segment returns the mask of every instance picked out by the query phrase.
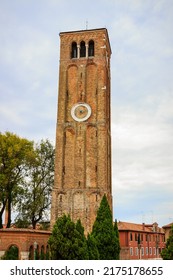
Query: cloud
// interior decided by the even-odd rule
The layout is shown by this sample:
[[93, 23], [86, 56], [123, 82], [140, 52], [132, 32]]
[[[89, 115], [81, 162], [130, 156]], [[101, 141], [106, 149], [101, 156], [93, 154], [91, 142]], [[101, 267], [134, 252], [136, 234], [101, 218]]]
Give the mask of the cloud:
[[114, 209], [114, 216], [125, 220], [142, 221], [142, 216], [146, 218], [158, 214], [158, 218], [161, 223], [165, 224], [173, 209], [171, 205], [173, 173], [173, 132], [172, 128], [173, 120], [173, 81], [172, 76], [173, 54], [173, 35], [172, 31], [173, 21], [173, 0], [117, 0], [99, 0], [99, 11], [97, 2], [87, 1], [57, 1], [53, 0], [47, 1], [20, 1], [20, 5], [8, 0], [2, 3], [0, 13], [0, 34], [1, 38], [0, 53], [0, 93], [1, 97], [0, 108], [0, 131], [9, 130], [20, 135], [37, 141], [46, 136], [54, 142], [55, 138], [58, 83], [59, 51], [59, 40], [58, 33], [62, 31], [85, 29], [87, 19], [89, 28], [107, 27], [109, 34], [112, 51], [111, 64], [111, 84], [112, 128], [112, 162]]
[[[15, 17], [14, 13], [9, 12], [11, 16], [11, 21], [14, 20], [14, 29], [12, 29], [12, 25], [7, 24], [6, 33], [1, 29], [0, 34], [3, 35], [2, 38], [3, 43], [0, 47], [1, 76], [0, 87], [1, 100], [0, 107], [0, 117], [1, 131], [11, 130], [18, 133], [22, 136], [36, 139], [45, 137], [45, 126], [50, 126], [46, 130], [49, 136], [54, 139], [55, 129], [54, 124], [56, 119], [55, 115], [57, 99], [57, 84], [58, 60], [57, 37], [52, 41], [50, 34], [31, 25], [19, 24], [20, 20]], [[54, 132], [50, 133], [51, 126]]]
[[[117, 218], [131, 220], [135, 219], [141, 223], [141, 211], [147, 215], [149, 209], [157, 215], [158, 220], [161, 225], [167, 222], [172, 210], [169, 212], [172, 195], [172, 189], [173, 175], [172, 171], [173, 153], [173, 131], [172, 127], [173, 123], [173, 115], [172, 111], [173, 105], [173, 95], [169, 92], [161, 92], [158, 98], [155, 94], [150, 97], [143, 95], [143, 106], [138, 107], [135, 102], [127, 105], [115, 106], [113, 110], [116, 114], [113, 114], [112, 129], [113, 165], [113, 197], [115, 197], [114, 214]], [[134, 216], [135, 208], [138, 216]], [[167, 214], [164, 214], [164, 209], [167, 209]], [[168, 207], [165, 206], [166, 200], [168, 204]]]

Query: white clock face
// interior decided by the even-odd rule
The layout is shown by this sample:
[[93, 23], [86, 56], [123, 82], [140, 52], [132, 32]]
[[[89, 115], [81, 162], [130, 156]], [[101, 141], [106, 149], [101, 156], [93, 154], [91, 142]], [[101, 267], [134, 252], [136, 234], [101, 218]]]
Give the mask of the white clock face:
[[76, 104], [72, 107], [71, 111], [71, 115], [74, 120], [78, 122], [82, 122], [87, 120], [91, 115], [91, 108], [88, 104], [81, 102]]

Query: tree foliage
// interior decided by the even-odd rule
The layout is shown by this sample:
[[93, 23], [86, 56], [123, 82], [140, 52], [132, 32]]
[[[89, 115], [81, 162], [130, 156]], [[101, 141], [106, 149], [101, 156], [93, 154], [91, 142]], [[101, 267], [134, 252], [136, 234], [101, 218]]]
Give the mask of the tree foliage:
[[33, 228], [35, 229], [38, 222], [45, 218], [46, 214], [51, 202], [51, 192], [54, 180], [54, 148], [48, 140], [44, 141], [42, 139], [41, 143], [37, 144], [35, 148], [35, 156], [34, 160], [27, 168], [27, 177], [23, 185], [23, 194], [20, 198], [18, 208], [19, 213], [16, 219], [17, 225], [21, 221], [26, 222], [24, 224], [31, 223]]
[[88, 259], [87, 241], [86, 240], [84, 233], [84, 229], [82, 226], [80, 221], [77, 221], [77, 223], [75, 223], [71, 220], [70, 216], [63, 215], [62, 217], [58, 218], [53, 228], [52, 234], [49, 239], [48, 243], [50, 246], [51, 259], [62, 260], [83, 260]]
[[95, 239], [96, 243], [99, 253], [99, 258], [102, 260], [114, 260], [119, 258], [119, 239], [118, 239], [116, 231], [114, 229], [112, 218], [112, 213], [109, 206], [106, 196], [104, 195], [100, 204], [100, 206], [98, 210], [96, 219], [93, 226], [92, 235]]
[[48, 244], [50, 245], [51, 259], [68, 260], [86, 260], [84, 259], [97, 260], [99, 259], [104, 260], [112, 260], [119, 259], [120, 248], [119, 239], [119, 234], [116, 220], [113, 226], [112, 213], [109, 206], [106, 196], [104, 196], [101, 202], [93, 228], [92, 233], [85, 237], [84, 230], [79, 219], [75, 224], [71, 219], [69, 215], [67, 216], [64, 214], [62, 217], [58, 218], [53, 228], [52, 234], [49, 239]]
[[166, 244], [166, 247], [162, 250], [161, 255], [164, 261], [165, 260], [173, 260], [173, 225], [171, 228], [169, 239], [168, 237]]
[[10, 227], [11, 223], [11, 215], [12, 207], [19, 213], [15, 223], [20, 227], [26, 227], [30, 224], [32, 224], [34, 229], [38, 221], [42, 220], [45, 216], [50, 205], [51, 191], [54, 178], [54, 149], [52, 145], [48, 140], [42, 141], [36, 144], [32, 141], [20, 137], [15, 134], [8, 132], [4, 134], [0, 133], [0, 228], [3, 228], [2, 219], [5, 209], [8, 209], [8, 220], [7, 227]]
[[19, 257], [18, 253], [19, 255], [19, 251], [17, 247], [12, 245], [5, 253], [4, 256], [1, 257], [2, 260], [18, 260]]
[[11, 208], [17, 203], [19, 196], [22, 192], [22, 186], [26, 172], [26, 165], [32, 160], [33, 156], [33, 142], [30, 141], [24, 138], [20, 138], [20, 137], [10, 132], [6, 132], [5, 134], [0, 133], [0, 228], [4, 227], [2, 226], [2, 217], [6, 207], [8, 208], [8, 220], [7, 227], [10, 227], [11, 223]]
[[116, 238], [117, 238], [116, 243], [116, 259], [119, 259], [120, 257], [120, 249], [121, 249], [120, 245], [119, 236], [118, 225], [117, 220], [115, 220], [114, 225], [114, 230]]
[[88, 250], [89, 260], [99, 260], [99, 253], [96, 242], [95, 238], [90, 234], [88, 234], [87, 240], [87, 244]]

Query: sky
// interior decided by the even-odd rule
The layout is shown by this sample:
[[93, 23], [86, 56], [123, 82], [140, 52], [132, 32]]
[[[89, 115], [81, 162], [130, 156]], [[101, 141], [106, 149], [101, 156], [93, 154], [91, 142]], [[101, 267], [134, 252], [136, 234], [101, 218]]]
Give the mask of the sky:
[[112, 147], [112, 178], [113, 212], [114, 219], [136, 223], [151, 223], [156, 222], [161, 226], [173, 222], [173, 31], [173, 0], [167, 0], [79, 0], [5, 0], [0, 0], [0, 132], [10, 131], [22, 137], [38, 142], [42, 139], [49, 139], [54, 146], [55, 136], [57, 109], [59, 68], [59, 32], [101, 28], [107, 28], [109, 35], [112, 52], [111, 61], [111, 107]]

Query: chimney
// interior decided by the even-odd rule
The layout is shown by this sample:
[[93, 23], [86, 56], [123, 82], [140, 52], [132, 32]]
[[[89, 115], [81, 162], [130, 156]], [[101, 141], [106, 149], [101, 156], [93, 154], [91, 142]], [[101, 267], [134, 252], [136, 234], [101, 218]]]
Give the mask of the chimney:
[[145, 223], [142, 223], [142, 229], [144, 232], [145, 228]]

